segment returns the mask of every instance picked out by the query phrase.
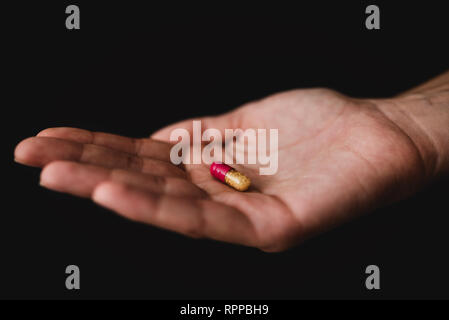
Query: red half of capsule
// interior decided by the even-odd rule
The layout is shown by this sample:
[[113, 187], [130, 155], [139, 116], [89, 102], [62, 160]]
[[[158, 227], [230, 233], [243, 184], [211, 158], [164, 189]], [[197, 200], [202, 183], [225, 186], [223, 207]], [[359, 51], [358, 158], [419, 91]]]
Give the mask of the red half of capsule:
[[223, 182], [225, 182], [225, 177], [227, 172], [233, 168], [225, 164], [216, 162], [213, 162], [210, 167], [210, 171], [211, 175]]

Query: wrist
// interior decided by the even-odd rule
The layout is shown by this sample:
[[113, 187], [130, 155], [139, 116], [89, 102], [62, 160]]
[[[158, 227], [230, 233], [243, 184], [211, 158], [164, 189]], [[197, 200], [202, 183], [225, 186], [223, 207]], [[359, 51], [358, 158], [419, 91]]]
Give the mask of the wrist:
[[376, 103], [380, 111], [399, 127], [408, 137], [414, 145], [418, 151], [422, 160], [425, 170], [426, 178], [432, 179], [436, 177], [449, 172], [449, 91], [433, 88], [430, 91], [410, 92], [394, 98], [381, 100]]

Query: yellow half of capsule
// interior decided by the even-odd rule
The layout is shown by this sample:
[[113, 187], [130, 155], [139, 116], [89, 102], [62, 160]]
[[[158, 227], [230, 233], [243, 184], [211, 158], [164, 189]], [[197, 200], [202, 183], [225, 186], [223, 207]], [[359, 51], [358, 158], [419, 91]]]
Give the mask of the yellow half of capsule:
[[250, 179], [241, 173], [235, 170], [231, 169], [226, 173], [225, 178], [225, 183], [230, 186], [239, 191], [246, 191], [249, 187], [251, 183]]

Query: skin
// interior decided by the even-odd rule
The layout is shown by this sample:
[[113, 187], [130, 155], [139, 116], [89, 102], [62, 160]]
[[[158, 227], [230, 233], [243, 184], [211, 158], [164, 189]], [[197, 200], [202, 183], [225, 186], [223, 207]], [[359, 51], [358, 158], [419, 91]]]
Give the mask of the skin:
[[411, 195], [431, 181], [449, 172], [449, 72], [417, 88], [393, 98], [385, 99], [354, 99], [327, 89], [294, 90], [273, 95], [262, 100], [250, 103], [223, 115], [202, 118], [202, 129], [213, 128], [220, 129], [279, 128], [279, 167], [276, 175], [260, 176], [257, 165], [233, 165], [252, 179], [252, 188], [246, 192], [238, 192], [216, 180], [209, 174], [209, 165], [193, 165], [175, 166], [170, 161], [170, 132], [176, 128], [192, 129], [192, 119], [169, 126], [155, 133], [149, 139], [136, 139], [73, 128], [49, 128], [19, 143], [15, 150], [15, 161], [25, 165], [43, 168], [39, 184], [49, 189], [85, 197], [130, 219], [198, 238], [207, 238], [255, 247], [271, 252], [284, 250], [319, 232], [323, 232], [356, 216]]

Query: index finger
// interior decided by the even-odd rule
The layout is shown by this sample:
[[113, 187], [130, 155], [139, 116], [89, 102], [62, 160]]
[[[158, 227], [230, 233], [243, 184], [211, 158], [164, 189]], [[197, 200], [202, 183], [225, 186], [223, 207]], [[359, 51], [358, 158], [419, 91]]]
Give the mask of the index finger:
[[92, 144], [105, 147], [141, 157], [146, 157], [169, 162], [170, 160], [170, 149], [173, 146], [169, 143], [147, 138], [133, 138], [102, 132], [95, 132], [87, 130], [67, 127], [58, 127], [54, 128], [48, 128], [38, 133], [37, 136], [42, 137], [49, 137], [62, 139], [76, 142], [84, 144]]

